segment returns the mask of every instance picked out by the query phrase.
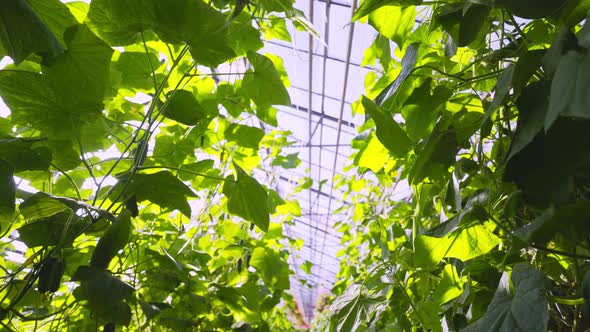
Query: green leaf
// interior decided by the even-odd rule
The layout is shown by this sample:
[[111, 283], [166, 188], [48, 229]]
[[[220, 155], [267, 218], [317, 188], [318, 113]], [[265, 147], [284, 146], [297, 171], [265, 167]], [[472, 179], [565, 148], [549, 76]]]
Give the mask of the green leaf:
[[291, 105], [291, 101], [288, 93], [272, 61], [267, 57], [258, 53], [248, 52], [248, 59], [253, 68], [247, 71], [242, 82], [241, 93], [245, 96], [251, 98], [259, 109], [264, 109], [274, 105]]
[[253, 149], [258, 150], [260, 142], [265, 134], [263, 130], [259, 128], [243, 125], [232, 123], [227, 128], [224, 133], [225, 138], [230, 142], [234, 142], [238, 145], [244, 147]]
[[88, 306], [94, 314], [108, 322], [126, 325], [130, 324], [131, 314], [129, 306], [122, 300], [129, 297], [135, 290], [131, 285], [112, 275], [111, 271], [98, 269], [86, 266], [80, 266], [72, 278], [72, 281], [81, 281], [81, 286], [74, 290], [76, 296], [79, 300], [84, 299], [88, 300]]
[[272, 162], [272, 166], [280, 166], [286, 169], [290, 169], [297, 168], [301, 163], [301, 161], [298, 156], [298, 153], [292, 153], [294, 154], [289, 154], [285, 156], [278, 155]]
[[[43, 67], [43, 76], [49, 85], [56, 93], [60, 101], [60, 105], [68, 106], [73, 112], [75, 108], [82, 108], [77, 112], [89, 111], [100, 114], [102, 107], [102, 101], [106, 91], [110, 84], [109, 78], [111, 58], [113, 51], [107, 44], [96, 36], [84, 25], [76, 25], [66, 30], [64, 38], [68, 48], [66, 52], [51, 61]], [[83, 94], [79, 93], [81, 89], [85, 90]]]
[[[172, 210], [176, 209], [186, 216], [190, 218], [191, 214], [191, 209], [186, 197], [197, 197], [195, 193], [175, 176], [168, 171], [161, 171], [153, 174], [146, 174], [138, 173], [133, 176], [123, 195], [119, 195], [119, 190], [112, 191], [115, 196], [119, 196], [119, 200], [125, 200], [130, 197], [135, 195], [138, 202], [146, 200], [158, 205], [163, 208]], [[128, 180], [128, 176], [122, 176], [116, 187], [122, 189]]]
[[58, 200], [42, 192], [38, 192], [20, 204], [19, 209], [20, 212], [26, 220], [35, 220], [50, 217], [59, 213], [66, 212], [72, 212], [72, 209]]
[[411, 142], [406, 133], [397, 122], [393, 119], [391, 115], [383, 110], [372, 101], [364, 96], [362, 98], [362, 105], [364, 106], [365, 110], [373, 119], [377, 128], [376, 131], [376, 135], [379, 140], [390, 152], [395, 157], [400, 158], [405, 156], [411, 147]]
[[416, 266], [429, 267], [437, 265], [442, 258], [451, 257], [466, 261], [479, 256], [486, 254], [501, 242], [500, 238], [490, 232], [486, 226], [482, 225], [475, 225], [464, 229], [460, 229], [448, 234], [442, 238], [438, 238], [425, 235], [420, 235], [416, 237], [415, 244], [415, 262]]
[[49, 29], [60, 43], [61, 45], [65, 45], [64, 36], [65, 31], [70, 27], [78, 24], [76, 19], [68, 7], [71, 4], [66, 4], [58, 0], [25, 0], [29, 6], [30, 6], [40, 19]]
[[312, 268], [314, 264], [311, 262], [307, 260], [301, 265], [301, 269], [307, 274], [310, 275], [311, 273]]
[[549, 100], [549, 106], [545, 120], [545, 131], [549, 129], [559, 115], [581, 118], [590, 118], [590, 112], [587, 110], [590, 105], [590, 98], [589, 94], [590, 90], [588, 83], [588, 74], [590, 74], [590, 57], [574, 51], [570, 51], [561, 58], [551, 85], [551, 92]]
[[567, 4], [568, 0], [499, 0], [495, 2], [497, 6], [508, 10], [513, 14], [520, 17], [529, 19], [544, 18], [551, 17], [559, 13], [560, 10]]
[[85, 229], [86, 223], [83, 219], [76, 217], [70, 211], [60, 213], [28, 223], [18, 229], [20, 240], [26, 244], [30, 248], [40, 246], [54, 246], [59, 244], [63, 237], [62, 245], [69, 244]]
[[543, 59], [546, 53], [546, 50], [540, 49], [534, 50], [528, 50], [522, 55], [518, 59], [514, 71], [512, 81], [512, 87], [517, 91], [519, 91], [526, 86], [529, 80], [540, 67], [542, 65]]
[[239, 16], [234, 19], [228, 28], [228, 43], [237, 55], [244, 55], [248, 52], [256, 52], [264, 46], [260, 38], [260, 31], [252, 26], [251, 15], [243, 11]]
[[353, 22], [367, 15], [384, 6], [404, 6], [402, 7], [411, 6], [416, 6], [421, 4], [423, 0], [364, 0], [354, 14], [352, 18], [352, 22]]
[[63, 52], [63, 48], [47, 26], [24, 0], [11, 0], [3, 3], [0, 13], [0, 41], [1, 45], [16, 64], [20, 64], [24, 60], [32, 53], [36, 53], [43, 56], [47, 59], [54, 57]]
[[[404, 8], [396, 6], [384, 6], [374, 11], [369, 14], [369, 23], [382, 35], [392, 40], [397, 44], [399, 48], [403, 48], [406, 37], [411, 31], [415, 24], [416, 10], [414, 6]], [[396, 22], [395, 24], [391, 24], [392, 21]]]
[[15, 209], [16, 189], [14, 178], [14, 169], [12, 165], [0, 158], [0, 229], [4, 232], [4, 225], [8, 225], [12, 222]]
[[475, 331], [488, 331], [492, 332], [499, 331], [546, 331], [548, 327], [549, 316], [548, 305], [545, 295], [545, 284], [546, 278], [543, 272], [539, 271], [527, 264], [523, 263], [515, 266], [512, 271], [511, 276], [511, 284], [508, 278], [508, 274], [504, 273], [493, 298], [484, 317], [467, 327], [464, 331], [468, 332]]
[[124, 210], [118, 217], [117, 219], [99, 240], [94, 251], [90, 262], [90, 266], [101, 269], [106, 269], [111, 261], [117, 254], [120, 250], [124, 248], [128, 241], [133, 227], [131, 221], [131, 214], [129, 210]]
[[173, 93], [170, 93], [168, 97], [170, 98], [168, 104], [164, 110], [163, 115], [182, 124], [193, 126], [198, 124], [208, 116], [206, 112], [197, 100], [192, 92], [185, 90], [178, 90]]
[[538, 81], [528, 85], [522, 90], [520, 95], [516, 101], [517, 108], [519, 109], [519, 113], [515, 135], [511, 145], [507, 160], [509, 160], [523, 149], [534, 140], [535, 136], [543, 130], [548, 104], [547, 98], [537, 98], [541, 95], [548, 95], [550, 86], [548, 81]]
[[440, 304], [444, 304], [455, 298], [459, 297], [463, 292], [463, 286], [464, 282], [458, 275], [456, 267], [451, 264], [446, 264], [442, 272], [441, 280], [436, 290], [433, 295], [433, 299], [436, 303]]
[[387, 301], [385, 297], [377, 293], [363, 290], [361, 286], [355, 284], [348, 288], [344, 294], [335, 298], [330, 306], [330, 312], [334, 313], [330, 319], [330, 332], [337, 331], [356, 331], [363, 325], [368, 325], [376, 312], [383, 309], [387, 305]]
[[418, 57], [418, 52], [419, 44], [413, 43], [407, 46], [401, 63], [402, 69], [398, 76], [375, 98], [375, 103], [380, 106], [384, 106], [388, 100], [396, 95], [396, 93], [401, 86], [410, 75], [415, 67]]
[[463, 17], [462, 17], [459, 29], [459, 35], [458, 46], [466, 46], [472, 43], [478, 36], [487, 19], [491, 9], [490, 7], [476, 4], [469, 4], [468, 2], [466, 9], [463, 10]]
[[482, 123], [487, 122], [491, 117], [495, 111], [504, 101], [511, 88], [511, 84], [514, 71], [514, 66], [511, 65], [503, 70], [500, 74], [498, 78], [494, 92], [494, 97], [483, 118]]
[[121, 73], [121, 86], [132, 89], [136, 88], [148, 90], [155, 88], [152, 77], [152, 67], [156, 70], [161, 64], [156, 53], [154, 52], [149, 52], [146, 56], [145, 52], [123, 52], [120, 55], [114, 67]]
[[122, 0], [118, 1], [106, 0], [96, 0], [91, 2], [87, 18], [87, 24], [109, 44], [122, 46], [132, 44], [141, 40], [141, 32], [152, 30], [165, 42], [177, 44], [183, 42], [189, 45], [191, 54], [200, 65], [214, 67], [234, 57], [235, 53], [230, 46], [227, 35], [226, 17], [221, 13], [201, 0], [173, 0], [164, 2], [156, 0], [143, 0], [139, 2], [132, 0]]
[[275, 289], [280, 289], [284, 290], [289, 289], [290, 285], [289, 278], [289, 266], [285, 261], [281, 259], [281, 254], [269, 248], [257, 247], [252, 253], [250, 261], [250, 265], [256, 269], [258, 274], [259, 274], [266, 285]]
[[459, 149], [457, 139], [457, 135], [454, 129], [441, 129], [441, 125], [436, 125], [432, 132], [424, 144], [423, 149], [417, 152], [417, 158], [409, 172], [408, 179], [411, 184], [417, 184], [428, 178], [432, 180], [444, 178], [449, 173], [448, 169], [456, 161], [455, 156]]
[[264, 232], [268, 231], [269, 224], [270, 220], [269, 216], [268, 195], [267, 191], [253, 178], [247, 175], [244, 170], [234, 163], [237, 175], [237, 179], [233, 181], [232, 177], [226, 178], [223, 189], [223, 193], [228, 199], [228, 211], [252, 222]]
[[431, 95], [431, 89], [432, 79], [426, 79], [421, 86], [415, 89], [405, 102], [404, 106], [401, 111], [406, 121], [406, 130], [409, 136], [414, 142], [422, 139], [425, 134], [431, 132], [440, 112], [441, 108], [452, 94], [450, 90], [442, 86], [437, 86]]

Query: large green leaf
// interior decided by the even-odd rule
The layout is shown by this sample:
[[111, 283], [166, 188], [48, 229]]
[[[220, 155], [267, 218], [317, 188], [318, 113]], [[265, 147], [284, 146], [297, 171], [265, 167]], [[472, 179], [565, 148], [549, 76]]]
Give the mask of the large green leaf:
[[63, 52], [63, 48], [59, 42], [47, 26], [32, 9], [25, 0], [13, 0], [3, 2], [0, 14], [0, 44], [17, 65], [27, 58], [30, 54], [35, 53], [42, 55], [47, 58], [53, 57]]
[[247, 175], [245, 171], [234, 163], [234, 168], [236, 169], [237, 177], [235, 180], [231, 177], [226, 178], [223, 189], [223, 193], [228, 199], [228, 211], [252, 222], [262, 230], [266, 232], [268, 229], [270, 220], [269, 216], [268, 195], [267, 191], [253, 178]]
[[575, 51], [570, 51], [561, 58], [551, 85], [551, 91], [548, 109], [545, 120], [545, 131], [549, 130], [559, 115], [583, 118], [590, 118], [590, 112], [587, 110], [590, 105], [590, 87], [588, 80], [588, 76], [590, 73], [590, 57]]
[[12, 222], [15, 209], [16, 188], [14, 180], [14, 167], [6, 161], [0, 158], [0, 230], [4, 231], [4, 225], [10, 224]]
[[40, 246], [54, 246], [60, 244], [60, 240], [62, 245], [71, 243], [85, 228], [86, 222], [82, 219], [73, 215], [71, 211], [66, 212], [58, 213], [52, 216], [40, 219], [26, 224], [18, 229], [20, 240], [26, 244], [29, 248]]
[[401, 63], [402, 69], [398, 76], [384, 89], [381, 92], [375, 99], [375, 103], [380, 106], [385, 106], [389, 99], [395, 97], [398, 90], [410, 75], [415, 67], [418, 57], [418, 52], [419, 44], [413, 43], [406, 47], [404, 55]]
[[67, 29], [68, 28], [77, 24], [78, 22], [66, 4], [58, 0], [25, 0], [28, 5], [30, 6], [40, 19], [49, 29], [60, 43], [60, 44], [65, 46], [64, 34]]
[[201, 0], [173, 0], [169, 1], [145, 0], [136, 1], [130, 0], [96, 0], [91, 2], [90, 8], [87, 18], [87, 24], [105, 40], [112, 45], [129, 45], [141, 40], [141, 33], [148, 30], [154, 30], [163, 41], [177, 44], [183, 42], [189, 44], [191, 53], [199, 64], [214, 67], [234, 57], [235, 53], [230, 46], [227, 36], [228, 31], [224, 15]]
[[193, 93], [187, 90], [178, 90], [173, 93], [169, 94], [169, 101], [163, 113], [165, 116], [180, 123], [191, 126], [197, 125], [208, 115], [195, 97]]
[[274, 105], [291, 105], [291, 101], [288, 93], [272, 61], [268, 57], [252, 52], [248, 52], [248, 59], [253, 68], [248, 70], [242, 82], [242, 87], [241, 91], [244, 96], [251, 98], [259, 109], [264, 109]]
[[502, 241], [495, 235], [484, 225], [475, 225], [464, 229], [460, 229], [450, 233], [443, 237], [439, 238], [423, 235], [416, 236], [415, 244], [415, 254], [414, 258], [416, 266], [430, 267], [439, 263], [442, 258], [451, 257], [466, 261], [479, 256], [486, 254]]
[[463, 11], [463, 16], [460, 23], [459, 32], [458, 46], [466, 46], [472, 43], [478, 36], [487, 19], [491, 9], [490, 7], [476, 4], [468, 4], [466, 8]]
[[81, 286], [74, 290], [74, 296], [79, 300], [88, 300], [88, 306], [94, 314], [108, 322], [126, 325], [130, 324], [131, 314], [129, 306], [122, 300], [129, 297], [135, 290], [132, 286], [116, 277], [109, 271], [86, 266], [80, 266], [72, 278], [72, 281], [80, 281]]
[[492, 301], [488, 307], [486, 314], [479, 320], [464, 330], [465, 332], [486, 331], [494, 332], [497, 331], [518, 331], [527, 332], [546, 331], [548, 327], [549, 315], [547, 300], [545, 296], [545, 284], [546, 278], [544, 273], [527, 264], [519, 264], [514, 267], [511, 273], [511, 283], [508, 279], [508, 274], [504, 273]]
[[154, 88], [154, 85], [152, 77], [152, 67], [155, 71], [161, 64], [157, 54], [154, 52], [149, 52], [146, 56], [146, 52], [123, 52], [120, 55], [114, 67], [121, 73], [121, 86], [132, 89], [136, 88], [149, 90]]
[[102, 111], [102, 101], [109, 83], [109, 77], [111, 58], [113, 51], [107, 44], [96, 36], [84, 25], [77, 25], [66, 30], [64, 38], [68, 48], [66, 52], [49, 62], [43, 69], [44, 77], [49, 85], [59, 97], [60, 105], [68, 106], [73, 111], [77, 108], [82, 108], [78, 112], [88, 111], [96, 113]]
[[[46, 147], [42, 145], [42, 140], [38, 139], [16, 138], [10, 138], [8, 139], [0, 139], [0, 157], [12, 165], [15, 172], [30, 171], [40, 171], [47, 170], [51, 161], [51, 151]], [[0, 78], [2, 75], [0, 72]]]
[[364, 0], [360, 6], [354, 14], [352, 18], [353, 22], [367, 15], [384, 6], [404, 6], [402, 7], [411, 6], [416, 6], [421, 4], [423, 0]]
[[431, 134], [425, 142], [421, 150], [417, 151], [417, 158], [412, 167], [408, 176], [408, 180], [413, 184], [417, 184], [428, 178], [433, 180], [442, 178], [448, 174], [449, 167], [456, 161], [455, 156], [459, 149], [456, 132], [453, 128], [441, 129], [440, 123], [436, 125]]
[[260, 142], [265, 135], [264, 131], [260, 128], [237, 124], [232, 124], [227, 127], [224, 133], [225, 138], [229, 141], [234, 142], [240, 146], [253, 149], [258, 150]]
[[131, 212], [128, 210], [124, 210], [118, 217], [116, 222], [114, 222], [100, 239], [95, 248], [90, 262], [90, 266], [101, 269], [106, 269], [111, 261], [117, 254], [120, 250], [124, 248], [128, 241], [133, 227], [131, 221]]
[[[415, 24], [416, 10], [414, 6], [405, 8], [395, 6], [384, 6], [374, 11], [369, 14], [369, 23], [382, 35], [392, 40], [401, 48], [404, 46], [404, 43], [407, 36], [411, 31]], [[396, 24], [391, 24], [393, 20]]]
[[405, 102], [401, 112], [406, 122], [406, 131], [408, 135], [413, 141], [417, 141], [424, 137], [426, 133], [431, 132], [438, 117], [442, 105], [444, 105], [451, 95], [451, 91], [442, 86], [437, 86], [431, 94], [431, 89], [432, 79], [426, 79], [421, 86], [415, 89]]
[[[172, 210], [176, 209], [186, 216], [190, 218], [191, 214], [191, 209], [186, 197], [196, 197], [195, 193], [174, 175], [168, 171], [161, 171], [156, 173], [150, 174], [136, 173], [130, 180], [128, 176], [122, 176], [113, 193], [114, 197], [119, 196], [118, 200], [126, 200], [135, 195], [138, 202], [146, 200], [158, 205], [163, 208]], [[120, 194], [120, 190], [126, 187], [125, 193]], [[125, 185], [129, 181], [129, 185]]]
[[494, 3], [499, 7], [509, 10], [513, 14], [520, 17], [530, 19], [550, 17], [555, 16], [559, 13], [560, 9], [564, 8], [568, 1], [569, 0], [499, 0]]
[[353, 285], [347, 289], [345, 293], [335, 298], [329, 308], [331, 313], [329, 332], [342, 331], [356, 331], [363, 326], [367, 326], [378, 311], [383, 309], [388, 303], [385, 297], [379, 294], [364, 290], [360, 285]]
[[284, 290], [289, 289], [290, 285], [289, 278], [289, 268], [287, 263], [281, 259], [281, 255], [277, 252], [269, 248], [257, 247], [252, 253], [250, 261], [250, 265], [256, 268], [257, 272], [265, 283], [266, 285], [275, 289], [282, 289]]
[[376, 135], [379, 140], [390, 152], [392, 156], [400, 158], [405, 156], [411, 147], [411, 142], [406, 133], [401, 127], [393, 118], [391, 115], [383, 110], [372, 101], [364, 96], [362, 98], [362, 104], [365, 110], [374, 121], [377, 128], [376, 131]]

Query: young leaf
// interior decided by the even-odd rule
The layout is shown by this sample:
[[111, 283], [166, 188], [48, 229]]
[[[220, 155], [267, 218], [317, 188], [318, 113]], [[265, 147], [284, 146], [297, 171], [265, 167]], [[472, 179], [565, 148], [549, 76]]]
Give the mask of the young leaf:
[[377, 128], [376, 135], [380, 142], [391, 152], [392, 156], [399, 158], [404, 157], [411, 148], [411, 142], [406, 133], [397, 122], [393, 119], [391, 115], [380, 108], [372, 101], [364, 96], [362, 98], [362, 105], [364, 106], [365, 110], [374, 121]]
[[4, 226], [9, 224], [12, 222], [15, 209], [16, 189], [14, 178], [14, 168], [9, 163], [2, 159], [0, 159], [0, 230], [5, 231]]
[[253, 178], [247, 175], [244, 170], [234, 163], [234, 168], [236, 169], [237, 177], [234, 181], [231, 176], [227, 178], [224, 184], [223, 193], [228, 199], [228, 211], [252, 222], [264, 232], [268, 231], [269, 224], [270, 220], [269, 216], [268, 197], [267, 191]]
[[112, 224], [111, 226], [99, 240], [91, 258], [90, 266], [99, 269], [106, 269], [113, 258], [117, 255], [118, 251], [124, 248], [128, 241], [132, 230], [131, 213], [129, 210], [124, 210], [118, 217], [118, 221]]

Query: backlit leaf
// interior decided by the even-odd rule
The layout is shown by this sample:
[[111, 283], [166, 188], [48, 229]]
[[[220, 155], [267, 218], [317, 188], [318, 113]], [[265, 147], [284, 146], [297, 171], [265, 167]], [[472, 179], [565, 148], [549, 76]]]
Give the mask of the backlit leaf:
[[247, 175], [245, 171], [235, 164], [233, 165], [236, 170], [237, 176], [235, 180], [231, 177], [226, 178], [223, 189], [223, 193], [228, 199], [228, 211], [252, 222], [262, 230], [266, 232], [268, 229], [270, 220], [269, 215], [270, 211], [268, 205], [268, 193], [255, 179]]

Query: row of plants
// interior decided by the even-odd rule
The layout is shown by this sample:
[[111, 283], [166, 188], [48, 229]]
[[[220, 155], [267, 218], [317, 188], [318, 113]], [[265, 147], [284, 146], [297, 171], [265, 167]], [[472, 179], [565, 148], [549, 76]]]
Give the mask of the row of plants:
[[277, 130], [276, 105], [291, 105], [286, 87], [289, 83], [280, 57], [259, 53], [265, 39], [291, 40], [286, 23], [314, 32], [291, 0], [266, 1], [134, 0], [99, 0], [63, 3], [58, 0], [16, 0], [3, 2], [0, 11], [0, 57], [9, 56], [13, 62], [0, 70], [0, 96], [11, 112], [0, 120], [0, 329], [10, 331], [143, 331], [181, 330], [216, 331], [291, 331], [299, 329], [286, 315], [298, 311], [290, 290], [289, 252], [302, 246], [302, 241], [285, 236], [283, 229], [301, 212], [297, 202], [276, 192], [276, 168], [295, 168], [298, 164], [297, 156], [284, 154], [283, 148], [292, 144], [288, 132]]
[[[355, 177], [338, 179], [353, 204], [345, 208], [351, 218], [337, 222], [337, 227], [342, 233], [341, 268], [329, 309], [316, 316], [311, 329], [315, 331], [581, 331], [590, 328], [590, 265], [589, 136], [590, 132], [589, 71], [590, 24], [586, 18], [590, 2], [583, 0], [468, 0], [464, 1], [364, 0], [352, 20], [370, 24], [379, 33], [364, 55], [363, 65], [378, 65], [381, 70], [366, 75], [366, 94], [352, 107], [356, 113], [364, 113], [367, 119], [353, 145], [350, 168], [358, 171]], [[400, 200], [400, 187], [410, 187], [410, 193]]]

